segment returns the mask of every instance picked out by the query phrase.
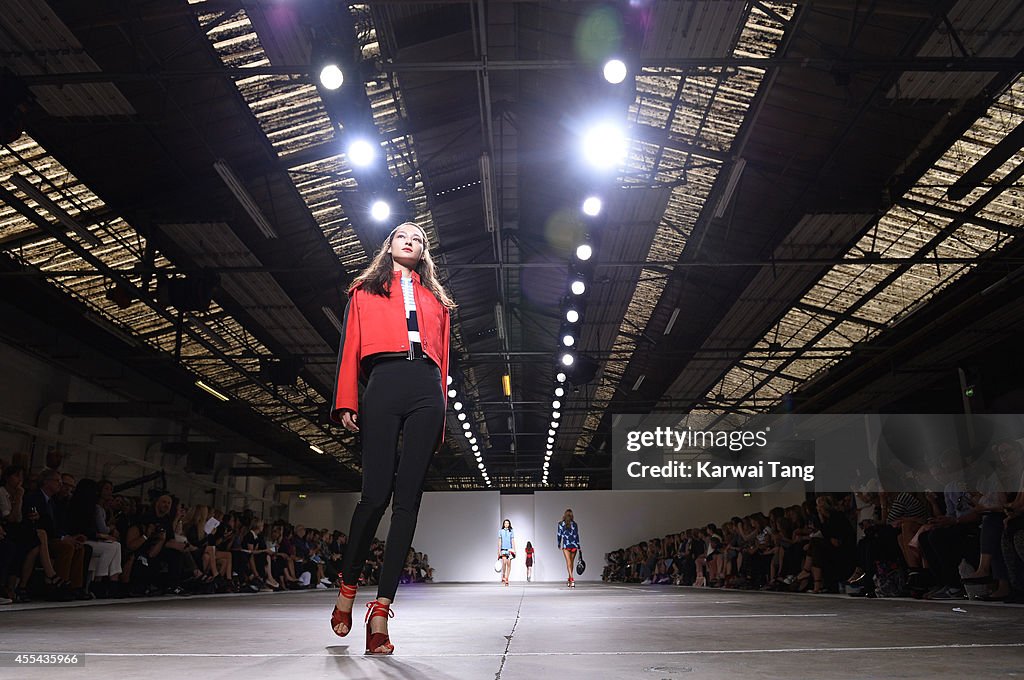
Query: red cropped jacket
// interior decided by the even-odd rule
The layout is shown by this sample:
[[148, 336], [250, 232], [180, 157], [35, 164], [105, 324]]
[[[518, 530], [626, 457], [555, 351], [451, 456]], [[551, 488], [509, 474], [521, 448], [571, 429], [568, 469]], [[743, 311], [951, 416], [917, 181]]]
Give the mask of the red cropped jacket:
[[[340, 423], [340, 410], [350, 410], [358, 414], [358, 383], [362, 373], [362, 360], [374, 354], [409, 351], [409, 338], [400, 280], [401, 272], [395, 270], [390, 297], [376, 295], [359, 288], [353, 292], [344, 313], [331, 418]], [[422, 351], [440, 367], [441, 381], [440, 387], [446, 403], [450, 328], [450, 316], [448, 308], [441, 304], [429, 289], [422, 288], [417, 272], [412, 272], [413, 286]]]

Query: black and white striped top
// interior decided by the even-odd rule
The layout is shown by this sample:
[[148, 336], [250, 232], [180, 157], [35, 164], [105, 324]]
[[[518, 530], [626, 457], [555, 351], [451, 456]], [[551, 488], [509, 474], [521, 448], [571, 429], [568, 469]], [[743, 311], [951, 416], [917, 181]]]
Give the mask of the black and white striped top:
[[927, 509], [917, 497], [907, 492], [899, 493], [890, 507], [886, 520], [888, 524], [898, 519], [905, 518], [910, 518], [927, 519], [928, 515]]
[[409, 355], [419, 358], [423, 356], [421, 341], [418, 325], [414, 293], [414, 281], [410, 278], [400, 278], [402, 290], [408, 331], [409, 343]]

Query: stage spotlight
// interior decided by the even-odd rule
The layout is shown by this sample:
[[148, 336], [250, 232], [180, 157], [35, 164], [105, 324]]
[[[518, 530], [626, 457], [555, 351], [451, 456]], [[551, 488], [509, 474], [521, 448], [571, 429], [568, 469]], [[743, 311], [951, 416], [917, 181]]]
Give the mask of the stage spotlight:
[[372, 217], [377, 221], [382, 222], [390, 217], [391, 209], [387, 202], [378, 199], [372, 203], [370, 212]]
[[468, 431], [464, 432], [464, 434], [468, 440], [469, 439], [472, 443], [472, 432]]
[[453, 381], [453, 380], [452, 376], [448, 375], [447, 378], [446, 385], [451, 385]]
[[628, 70], [625, 63], [619, 59], [611, 59], [605, 63], [603, 70], [603, 74], [606, 81], [612, 84], [618, 84], [624, 81], [628, 73]]
[[588, 261], [592, 256], [593, 252], [592, 245], [586, 244], [582, 244], [576, 248], [576, 256], [578, 260], [584, 261]]
[[556, 410], [552, 412], [552, 417], [557, 420], [558, 419], [560, 418], [560, 412]]
[[612, 169], [625, 158], [628, 150], [626, 138], [621, 128], [609, 123], [600, 123], [587, 130], [583, 137], [583, 154], [588, 163], [599, 169]]
[[565, 316], [567, 321], [570, 323], [577, 323], [580, 318], [579, 312], [573, 309], [567, 311]]
[[581, 279], [577, 279], [572, 282], [571, 286], [571, 290], [573, 294], [578, 295], [582, 295], [586, 290], [586, 285]]
[[470, 424], [465, 422], [463, 424], [463, 429], [465, 430], [469, 430], [470, 428]]
[[457, 395], [457, 391], [453, 388], [448, 391], [448, 397], [451, 398], [455, 398]]
[[458, 419], [461, 421], [465, 421], [467, 417], [465, 412], [461, 412], [459, 413], [458, 414]]
[[552, 403], [552, 408], [557, 409], [561, 408], [561, 406], [560, 401], [556, 400], [555, 399]]
[[340, 88], [344, 81], [344, 74], [337, 64], [330, 63], [324, 66], [321, 70], [319, 75], [321, 84], [328, 90], [336, 90]]
[[573, 355], [569, 353], [563, 353], [560, 358], [562, 364], [567, 367], [572, 366], [575, 360]]
[[554, 439], [553, 437], [549, 437], [547, 441], [550, 449], [550, 445], [554, 443]]
[[550, 464], [549, 461], [545, 461], [543, 464], [544, 469], [546, 470], [548, 469]]
[[557, 428], [559, 426], [559, 422], [557, 421], [552, 421], [551, 423], [551, 427], [553, 428]]
[[567, 347], [573, 346], [575, 341], [574, 337], [570, 334], [566, 334], [562, 339], [562, 344]]
[[553, 428], [548, 431], [549, 436], [553, 436], [557, 433], [556, 432]]
[[556, 397], [560, 397], [564, 396], [565, 392], [563, 388], [561, 387], [557, 387], [554, 392], [554, 393]]
[[472, 445], [471, 449], [473, 450], [471, 451], [478, 452], [479, 450], [479, 446], [475, 445]]
[[556, 374], [556, 378], [557, 382], [562, 383], [566, 382], [566, 375], [564, 372], [560, 372]]
[[483, 463], [481, 461], [479, 464], [478, 462], [478, 467], [480, 470], [484, 470], [485, 467]]
[[470, 444], [476, 445], [477, 441], [475, 437], [475, 436], [471, 436], [469, 440]]
[[347, 155], [352, 164], [356, 166], [366, 166], [373, 162], [376, 155], [376, 151], [373, 145], [364, 139], [357, 139], [348, 146]]
[[601, 199], [595, 196], [590, 196], [583, 201], [582, 208], [584, 213], [589, 216], [594, 217], [600, 214], [602, 207], [602, 203]]
[[[463, 407], [462, 401], [456, 401], [452, 404], [455, 411], [461, 411]], [[450, 390], [449, 396], [454, 397], [454, 390]]]

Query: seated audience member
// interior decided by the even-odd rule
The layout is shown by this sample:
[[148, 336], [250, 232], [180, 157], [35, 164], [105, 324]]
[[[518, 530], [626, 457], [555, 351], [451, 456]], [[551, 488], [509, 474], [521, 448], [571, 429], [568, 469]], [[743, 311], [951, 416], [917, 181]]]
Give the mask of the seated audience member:
[[931, 518], [919, 531], [917, 537], [920, 548], [935, 587], [925, 595], [925, 599], [962, 599], [964, 595], [959, 568], [961, 561], [976, 563], [980, 552], [980, 514], [974, 509], [978, 494], [969, 490], [963, 476], [962, 461], [958, 452], [951, 450], [943, 453], [942, 468], [953, 477], [943, 489], [944, 513]]
[[181, 584], [185, 560], [186, 544], [175, 535], [174, 527], [177, 511], [175, 500], [169, 493], [163, 493], [155, 500], [152, 510], [144, 516], [142, 524], [146, 527], [146, 534], [152, 543], [148, 552], [148, 561], [154, 577], [152, 583], [166, 592], [175, 592]]
[[837, 582], [841, 579], [847, 579], [854, 570], [856, 533], [845, 514], [836, 508], [833, 500], [830, 496], [820, 495], [815, 500], [818, 520], [817, 525], [820, 535], [812, 538], [809, 545], [812, 564], [811, 572], [814, 580], [814, 593], [818, 593], [837, 590]]
[[1006, 516], [1005, 511], [1009, 499], [1007, 491], [1015, 491], [1017, 482], [1022, 473], [1022, 452], [1020, 444], [1012, 439], [995, 443], [991, 448], [994, 460], [989, 472], [978, 484], [980, 494], [974, 502], [974, 508], [981, 518], [979, 533], [980, 553], [976, 570], [965, 578], [965, 582], [985, 584], [995, 582], [995, 588], [983, 598], [1002, 601], [1012, 593], [1001, 545]]
[[1010, 592], [1004, 600], [1006, 603], [1024, 604], [1024, 472], [1016, 486], [1016, 492], [1013, 499], [1004, 509], [1005, 518], [1001, 540], [1001, 553], [1007, 570]]
[[106, 513], [100, 504], [99, 485], [93, 480], [85, 478], [78, 483], [68, 502], [67, 530], [74, 539], [89, 545], [92, 549], [92, 554], [88, 568], [90, 588], [95, 595], [105, 597], [112, 594], [122, 570], [121, 546], [109, 532], [106, 522]]
[[[46, 543], [57, 577], [47, 577], [47, 584], [59, 588], [70, 588], [75, 597], [88, 599], [85, 589], [86, 559], [86, 546], [71, 539], [63, 540], [65, 535], [58, 523], [60, 512], [58, 508], [57, 495], [61, 488], [61, 475], [55, 470], [47, 468], [39, 476], [39, 488], [26, 494], [22, 502], [22, 514], [35, 531], [40, 543]], [[66, 599], [63, 595], [60, 599]]]
[[265, 585], [275, 589], [280, 589], [280, 585], [272, 575], [268, 556], [269, 550], [264, 532], [265, 526], [262, 519], [253, 519], [248, 531], [242, 540], [242, 549], [250, 556], [247, 566], [248, 580], [250, 584], [256, 586], [257, 590]]

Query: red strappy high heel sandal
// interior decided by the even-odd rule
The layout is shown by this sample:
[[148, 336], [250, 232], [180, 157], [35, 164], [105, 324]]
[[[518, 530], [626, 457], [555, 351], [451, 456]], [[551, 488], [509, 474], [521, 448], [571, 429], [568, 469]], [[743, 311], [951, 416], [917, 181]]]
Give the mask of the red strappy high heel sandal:
[[[390, 609], [390, 604], [383, 604], [377, 600], [373, 600], [367, 604], [368, 609], [366, 617], [366, 654], [374, 654], [387, 655], [392, 654], [395, 648], [391, 642], [387, 633], [372, 633], [370, 623], [371, 619], [376, 617], [393, 618], [395, 613]], [[376, 651], [382, 649], [385, 651]]]
[[[344, 637], [352, 630], [352, 621], [351, 610], [347, 612], [339, 610], [336, 604], [331, 617], [331, 626], [337, 636]], [[340, 590], [340, 596], [346, 599], [354, 600], [357, 592], [357, 586], [350, 586], [342, 583]], [[347, 628], [344, 633], [338, 631], [339, 625], [343, 625]]]
[[568, 582], [568, 587], [574, 589], [575, 587], [574, 577], [569, 577]]

